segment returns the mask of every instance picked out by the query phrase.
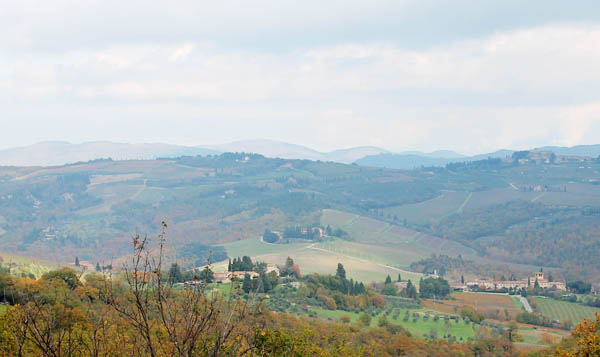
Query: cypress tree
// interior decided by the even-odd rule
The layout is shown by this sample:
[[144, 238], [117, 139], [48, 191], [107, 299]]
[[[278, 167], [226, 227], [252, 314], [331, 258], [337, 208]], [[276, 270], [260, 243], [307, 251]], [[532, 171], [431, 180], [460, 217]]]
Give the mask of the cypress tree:
[[252, 288], [252, 282], [249, 274], [245, 274], [244, 277], [244, 279], [242, 284], [242, 288], [245, 293], [249, 293]]
[[338, 263], [336, 272], [336, 276], [343, 279], [346, 279], [346, 272], [342, 264], [340, 263]]

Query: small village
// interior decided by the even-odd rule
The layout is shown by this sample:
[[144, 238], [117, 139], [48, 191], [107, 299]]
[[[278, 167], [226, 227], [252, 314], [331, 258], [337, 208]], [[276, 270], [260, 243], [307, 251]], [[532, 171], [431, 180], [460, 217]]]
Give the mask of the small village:
[[491, 290], [496, 291], [505, 289], [508, 290], [514, 290], [529, 289], [537, 286], [540, 288], [566, 291], [566, 286], [565, 282], [553, 281], [546, 279], [543, 272], [536, 272], [534, 275], [526, 279], [516, 280], [490, 280], [480, 279], [454, 283], [450, 283], [450, 286], [455, 290], [465, 291], [476, 290]]

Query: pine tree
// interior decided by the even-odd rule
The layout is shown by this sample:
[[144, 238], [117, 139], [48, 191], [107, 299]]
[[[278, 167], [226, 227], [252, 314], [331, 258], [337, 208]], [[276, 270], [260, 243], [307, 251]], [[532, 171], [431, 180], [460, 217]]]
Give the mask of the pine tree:
[[464, 277], [465, 276], [461, 275], [461, 284], [464, 284]]
[[401, 276], [401, 274], [398, 274], [398, 276], [397, 281], [400, 282], [402, 281]]
[[232, 270], [232, 263], [231, 258], [229, 258], [228, 265], [228, 272], [231, 272]]
[[388, 274], [385, 281], [386, 286], [387, 284], [391, 284], [392, 281], [390, 275]]
[[98, 262], [97, 261], [96, 268], [95, 267], [96, 271], [101, 271], [101, 268]]
[[78, 267], [80, 266], [79, 259], [78, 257], [75, 257], [75, 266], [79, 266]]

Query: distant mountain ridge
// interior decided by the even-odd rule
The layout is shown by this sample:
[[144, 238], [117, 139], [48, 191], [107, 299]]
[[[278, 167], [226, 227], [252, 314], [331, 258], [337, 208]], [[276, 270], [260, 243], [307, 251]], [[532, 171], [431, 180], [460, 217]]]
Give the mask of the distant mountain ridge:
[[278, 157], [288, 159], [306, 159], [316, 161], [330, 161], [344, 163], [351, 163], [366, 156], [390, 152], [379, 147], [367, 146], [355, 147], [344, 149], [335, 150], [330, 152], [321, 152], [305, 146], [273, 140], [258, 139], [256, 140], [250, 140], [238, 141], [224, 144], [207, 146], [205, 147], [224, 152], [244, 152], [261, 154], [267, 157]]
[[581, 145], [570, 147], [547, 146], [535, 149], [538, 150], [551, 151], [558, 155], [588, 156], [595, 157], [600, 156], [600, 143], [595, 145]]
[[[405, 152], [396, 154], [392, 153], [388, 153], [366, 156], [356, 161], [356, 164], [363, 166], [380, 167], [399, 169], [412, 169], [423, 166], [444, 166], [449, 163], [460, 162], [483, 160], [490, 158], [504, 158], [512, 155], [516, 151], [503, 149], [490, 153], [482, 154], [471, 156], [466, 156], [451, 152], [443, 151], [438, 151], [427, 154], [415, 152]], [[548, 146], [532, 149], [530, 150], [547, 151], [551, 151], [558, 155], [574, 156], [597, 157], [600, 155], [600, 145], [583, 145], [579, 146], [569, 147]], [[443, 154], [436, 154], [441, 152]]]
[[[103, 141], [86, 142], [77, 144], [61, 141], [46, 141], [27, 146], [0, 150], [0, 166], [54, 166], [109, 157], [116, 160], [133, 159], [153, 159], [161, 157], [170, 157], [220, 154], [224, 152], [244, 152], [261, 154], [267, 157], [290, 159], [300, 159], [338, 162], [347, 164], [354, 163], [365, 166], [407, 169], [423, 166], [443, 166], [451, 162], [473, 161], [490, 158], [501, 158], [512, 155], [515, 150], [501, 150], [491, 153], [469, 156], [447, 150], [439, 150], [428, 153], [413, 151], [394, 153], [382, 148], [371, 146], [362, 146], [336, 150], [329, 152], [321, 152], [305, 146], [273, 140], [257, 139], [238, 141], [216, 145], [183, 146], [160, 143], [142, 143], [138, 144]], [[581, 145], [572, 147], [545, 146], [534, 150], [550, 150], [559, 155], [590, 156], [595, 157], [600, 156], [600, 145]]]
[[86, 161], [103, 158], [124, 159], [152, 159], [160, 157], [174, 157], [186, 155], [199, 155], [218, 154], [219, 152], [206, 148], [182, 146], [157, 143], [144, 143], [140, 144], [118, 143], [103, 141], [88, 142], [77, 144], [59, 141], [46, 141], [27, 146], [0, 150], [0, 165], [7, 166], [53, 166], [82, 161]]
[[363, 157], [388, 152], [387, 150], [371, 146], [357, 147], [337, 150], [329, 152], [320, 152], [304, 146], [273, 140], [246, 140], [217, 145], [195, 146], [187, 146], [158, 143], [147, 143], [137, 144], [102, 141], [88, 142], [77, 144], [61, 141], [46, 141], [27, 146], [0, 150], [0, 166], [54, 166], [109, 157], [116, 160], [135, 159], [153, 159], [161, 157], [170, 157], [220, 154], [224, 152], [244, 152], [261, 154], [267, 157], [276, 157], [288, 159], [302, 159], [340, 162], [349, 164]]

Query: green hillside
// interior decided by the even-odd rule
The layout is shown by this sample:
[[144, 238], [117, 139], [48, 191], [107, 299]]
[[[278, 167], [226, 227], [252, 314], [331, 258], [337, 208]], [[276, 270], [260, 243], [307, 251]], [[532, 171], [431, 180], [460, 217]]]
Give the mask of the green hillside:
[[[396, 269], [405, 270], [414, 262], [435, 254], [470, 257], [483, 264], [521, 264], [564, 269], [568, 276], [592, 279], [600, 269], [594, 262], [600, 261], [598, 216], [600, 204], [600, 163], [588, 161], [583, 165], [578, 162], [542, 163], [531, 160], [520, 163], [496, 159], [450, 164], [445, 168], [423, 168], [412, 170], [396, 170], [302, 160], [270, 159], [260, 155], [227, 153], [215, 156], [136, 161], [99, 160], [57, 167], [0, 168], [0, 250], [57, 261], [71, 261], [76, 256], [92, 262], [119, 259], [129, 253], [132, 234], [155, 235], [162, 221], [169, 222], [168, 245], [177, 252], [191, 243], [226, 247], [229, 255], [237, 255], [245, 249], [279, 262], [285, 254], [295, 254], [299, 260], [312, 261], [315, 271], [330, 269], [330, 260], [343, 259], [384, 265], [365, 269], [363, 279], [384, 275]], [[281, 230], [294, 225], [330, 226], [348, 233], [344, 240], [317, 240], [283, 248], [250, 247], [265, 229]], [[183, 265], [192, 266], [200, 257], [181, 255]]]

